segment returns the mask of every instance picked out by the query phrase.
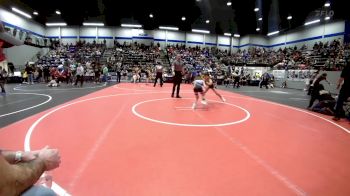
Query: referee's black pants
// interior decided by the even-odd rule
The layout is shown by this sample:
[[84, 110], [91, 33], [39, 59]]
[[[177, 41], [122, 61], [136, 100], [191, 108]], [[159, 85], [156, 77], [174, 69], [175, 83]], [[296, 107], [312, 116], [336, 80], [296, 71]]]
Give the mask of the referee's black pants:
[[160, 85], [162, 88], [163, 82], [163, 77], [162, 76], [163, 74], [159, 72], [157, 72], [154, 84], [155, 87], [159, 78], [160, 80]]
[[175, 87], [177, 91], [176, 92], [176, 97], [180, 97], [179, 95], [180, 89], [180, 85], [182, 81], [182, 72], [180, 71], [175, 71], [175, 75], [173, 81], [172, 97], [174, 97]]

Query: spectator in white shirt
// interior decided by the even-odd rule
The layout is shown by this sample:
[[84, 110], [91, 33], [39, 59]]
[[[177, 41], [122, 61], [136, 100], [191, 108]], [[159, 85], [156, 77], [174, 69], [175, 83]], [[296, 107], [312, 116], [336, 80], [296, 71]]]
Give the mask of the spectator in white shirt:
[[77, 85], [78, 81], [80, 81], [80, 85], [81, 87], [83, 86], [84, 78], [84, 66], [83, 68], [82, 64], [79, 63], [79, 64], [76, 71], [76, 80], [75, 85]]

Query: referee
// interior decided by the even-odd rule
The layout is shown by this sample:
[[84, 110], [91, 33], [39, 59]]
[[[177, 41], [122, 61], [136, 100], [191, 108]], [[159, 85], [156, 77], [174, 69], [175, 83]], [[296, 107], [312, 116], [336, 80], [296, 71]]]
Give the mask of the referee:
[[158, 78], [159, 80], [160, 78], [160, 85], [162, 88], [163, 84], [163, 66], [158, 62], [155, 68], [156, 76], [154, 83], [154, 87], [156, 86]]
[[172, 93], [171, 97], [174, 97], [175, 88], [177, 87], [176, 98], [182, 98], [179, 95], [180, 89], [180, 85], [182, 81], [182, 74], [184, 71], [184, 65], [181, 59], [181, 55], [179, 53], [176, 57], [176, 59], [172, 64], [172, 70], [174, 71], [173, 86]]

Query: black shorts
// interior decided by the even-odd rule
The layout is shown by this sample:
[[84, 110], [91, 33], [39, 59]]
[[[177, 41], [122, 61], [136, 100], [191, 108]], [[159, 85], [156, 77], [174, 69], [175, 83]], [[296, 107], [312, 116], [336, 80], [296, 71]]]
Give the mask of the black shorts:
[[209, 90], [210, 89], [214, 89], [214, 85], [212, 84], [213, 85], [208, 85]]
[[198, 93], [203, 93], [203, 88], [195, 88], [193, 89], [195, 94], [198, 95]]

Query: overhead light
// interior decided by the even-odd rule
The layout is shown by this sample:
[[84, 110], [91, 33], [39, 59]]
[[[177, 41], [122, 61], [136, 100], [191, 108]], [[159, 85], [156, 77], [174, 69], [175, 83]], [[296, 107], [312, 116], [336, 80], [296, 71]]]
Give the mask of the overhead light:
[[33, 15], [38, 15], [38, 13], [39, 12], [35, 11], [34, 10]]
[[307, 22], [304, 24], [305, 26], [313, 24], [320, 22], [320, 19], [316, 19], [318, 20], [312, 20], [314, 21]]
[[264, 19], [261, 17], [257, 19], [260, 21], [262, 21]]
[[238, 34], [234, 34], [234, 37], [239, 38], [241, 36]]
[[330, 20], [330, 17], [328, 16], [324, 18], [326, 19], [324, 20]]
[[32, 18], [32, 16], [31, 15], [24, 12], [14, 7], [12, 7], [12, 11], [13, 11], [19, 14], [28, 18]]
[[227, 3], [227, 6], [231, 6], [232, 4], [231, 0], [230, 2], [229, 0]]
[[330, 2], [326, 2], [324, 5], [324, 7], [330, 7], [331, 3], [330, 5]]
[[65, 23], [46, 23], [46, 26], [67, 26], [67, 24]]
[[256, 28], [256, 31], [260, 31], [260, 28]]
[[126, 27], [137, 28], [141, 28], [142, 26], [143, 25], [129, 24], [121, 24], [122, 27]]
[[271, 36], [279, 33], [279, 31], [273, 31], [275, 32], [271, 32], [267, 34], [267, 36]]
[[287, 20], [291, 20], [292, 18], [292, 16], [290, 14], [287, 18]]
[[185, 19], [187, 18], [183, 16], [181, 19], [183, 21], [187, 20]]
[[154, 17], [152, 13], [148, 16], [151, 18], [153, 18]]
[[224, 33], [225, 36], [232, 36], [232, 34], [230, 33]]
[[210, 20], [206, 20], [206, 23], [209, 24], [210, 22]]
[[61, 15], [61, 12], [58, 10], [57, 10], [54, 12], [58, 15]]
[[160, 26], [159, 29], [166, 30], [172, 30], [177, 31], [180, 29], [177, 27], [172, 27]]
[[255, 8], [254, 11], [257, 12], [259, 11], [259, 8]]
[[192, 32], [201, 33], [209, 34], [210, 32], [211, 31], [204, 30], [192, 29]]
[[89, 23], [85, 22], [87, 23], [83, 23], [83, 26], [104, 26], [104, 23]]

